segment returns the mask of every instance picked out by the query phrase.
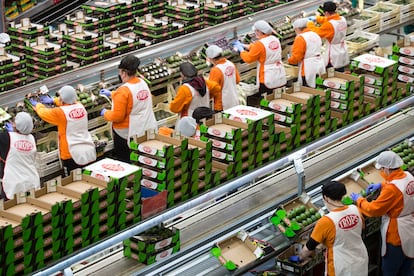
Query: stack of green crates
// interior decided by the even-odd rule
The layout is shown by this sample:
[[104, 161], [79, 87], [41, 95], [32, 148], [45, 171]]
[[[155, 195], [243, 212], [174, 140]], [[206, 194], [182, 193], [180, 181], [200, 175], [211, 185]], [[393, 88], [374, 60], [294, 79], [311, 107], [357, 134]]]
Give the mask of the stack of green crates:
[[147, 188], [154, 190], [161, 191], [167, 190], [167, 206], [170, 207], [189, 198], [190, 194], [189, 189], [189, 175], [188, 171], [189, 167], [188, 154], [189, 156], [188, 145], [188, 139], [181, 140], [176, 138], [155, 134], [149, 134], [139, 137], [134, 137], [130, 144], [132, 152], [130, 156], [133, 163], [143, 169], [143, 174], [141, 184]]
[[273, 1], [272, 1], [254, 0], [249, 0], [247, 5], [249, 9], [248, 12], [250, 13], [254, 13], [262, 10], [267, 9], [275, 4]]
[[124, 256], [135, 260], [141, 263], [148, 265], [164, 259], [177, 252], [180, 250], [180, 239], [179, 230], [175, 228], [166, 228], [162, 226], [155, 227], [128, 239], [123, 241], [124, 249]]
[[183, 4], [179, 4], [176, 2], [171, 1], [170, 3], [165, 6], [166, 10], [165, 15], [169, 18], [177, 22], [181, 23], [184, 27], [178, 28], [179, 34], [184, 34], [188, 32], [191, 32], [205, 28], [204, 27], [204, 4], [199, 4], [191, 2], [184, 2]]
[[67, 26], [73, 29], [76, 27], [74, 26], [80, 26], [85, 30], [92, 32], [100, 33], [103, 32], [103, 31], [105, 27], [103, 15], [101, 18], [88, 16], [84, 11], [80, 10], [81, 11], [76, 11], [75, 13], [66, 15], [64, 22]]
[[22, 249], [20, 245], [17, 246], [15, 245], [17, 240], [22, 240], [22, 228], [19, 222], [9, 219], [1, 218], [0, 221], [1, 226], [0, 227], [0, 275], [15, 275], [22, 272], [24, 265], [20, 259], [23, 258], [24, 254]]
[[[107, 225], [106, 233], [109, 234], [113, 233], [113, 230], [120, 231], [132, 225], [141, 221], [141, 188], [140, 184], [142, 176], [142, 170], [137, 166], [109, 158], [105, 158], [94, 163], [84, 168], [84, 173], [96, 178], [103, 179], [107, 182], [107, 187], [108, 191], [107, 196], [107, 204], [106, 209], [107, 221], [114, 222]], [[105, 227], [105, 220], [100, 220], [104, 223], [101, 226]], [[101, 217], [104, 215], [101, 210]]]
[[243, 16], [247, 14], [247, 5], [248, 1], [232, 1], [228, 2], [222, 1], [224, 2], [217, 1], [207, 0], [204, 6], [204, 20], [208, 26], [211, 26], [226, 22], [226, 21], [237, 18]]
[[120, 3], [113, 1], [89, 1], [84, 4], [80, 5], [85, 14], [93, 18], [98, 18], [100, 25], [99, 32], [107, 34], [115, 30], [120, 30], [128, 28], [132, 21], [131, 16], [127, 16], [121, 15], [121, 9], [126, 3]]
[[148, 41], [152, 43], [156, 43], [172, 38], [172, 36], [169, 32], [172, 27], [172, 22], [165, 17], [160, 17], [158, 18], [149, 14], [142, 17], [137, 17], [133, 24], [134, 28], [134, 33], [139, 36], [143, 39]]
[[24, 12], [28, 10], [37, 4], [37, 0], [16, 0], [18, 9], [20, 12]]
[[104, 36], [100, 34], [93, 32], [85, 31], [80, 25], [73, 30], [68, 30], [62, 33], [62, 38], [63, 42], [67, 44], [67, 59], [73, 62], [77, 63], [81, 66], [90, 64], [103, 59], [104, 54], [103, 53], [109, 50], [109, 46], [104, 46], [103, 40]]
[[375, 105], [375, 110], [386, 106], [391, 103], [393, 98], [401, 97], [401, 90], [399, 93], [397, 87], [398, 65], [397, 61], [369, 54], [363, 54], [352, 59], [350, 66], [351, 71], [353, 74], [362, 75], [365, 77], [364, 90], [364, 98]]
[[241, 146], [242, 150], [242, 156], [243, 164], [247, 160], [248, 167], [243, 169], [243, 171], [251, 170], [260, 166], [265, 163], [274, 159], [275, 157], [276, 146], [275, 141], [275, 136], [274, 113], [261, 109], [253, 107], [241, 105], [238, 105], [223, 111], [223, 116], [234, 121], [243, 123], [242, 128], [247, 129], [249, 134], [247, 137], [249, 139], [244, 139]]
[[188, 171], [189, 175], [189, 180], [190, 198], [198, 194], [211, 188], [213, 184], [212, 161], [212, 142], [210, 141], [205, 142], [197, 139], [188, 138], [189, 147], [189, 167]]
[[49, 34], [49, 28], [44, 26], [44, 25], [32, 23], [30, 21], [28, 18], [22, 18], [20, 23], [10, 22], [8, 28], [8, 32], [11, 42], [13, 52], [15, 50], [14, 46], [26, 45], [27, 41], [32, 42], [36, 41], [37, 38], [42, 36], [43, 37], [48, 38]]
[[10, 54], [6, 53], [5, 48], [0, 48], [0, 92], [12, 89], [26, 84], [27, 77], [26, 75], [27, 71], [26, 64], [26, 59], [24, 55], [17, 56]]
[[364, 106], [364, 94], [363, 92], [364, 78], [359, 76], [354, 76], [334, 71], [329, 71], [328, 73], [317, 77], [316, 81], [318, 89], [330, 89], [331, 93], [331, 116], [338, 119], [338, 124], [344, 126], [363, 116], [365, 113]]
[[166, 1], [160, 0], [132, 0], [127, 3], [121, 6], [121, 13], [123, 20], [131, 18], [132, 19], [143, 16], [147, 14], [151, 14], [158, 17], [164, 14], [165, 9]]
[[109, 49], [104, 52], [104, 59], [110, 58], [117, 55], [121, 55], [131, 51], [134, 51], [145, 46], [140, 40], [139, 36], [133, 35], [132, 37], [128, 36], [120, 35], [119, 31], [112, 31], [109, 35], [105, 36], [104, 46], [109, 46]]
[[414, 43], [410, 41], [408, 44], [408, 42], [404, 43], [404, 41], [399, 41], [393, 45], [393, 60], [398, 61], [398, 74], [397, 79], [402, 82], [407, 83], [414, 83], [414, 52], [413, 47]]

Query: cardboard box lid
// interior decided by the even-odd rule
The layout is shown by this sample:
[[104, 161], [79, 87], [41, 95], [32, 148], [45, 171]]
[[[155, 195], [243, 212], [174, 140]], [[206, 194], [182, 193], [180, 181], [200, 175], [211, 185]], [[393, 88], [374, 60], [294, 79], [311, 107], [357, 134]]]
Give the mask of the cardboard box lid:
[[19, 223], [21, 222], [18, 222], [14, 220], [0, 216], [0, 228], [7, 227], [5, 226], [11, 225], [13, 228], [21, 224]]
[[354, 58], [354, 60], [358, 61], [363, 64], [358, 67], [365, 66], [361, 68], [368, 69], [369, 71], [369, 67], [373, 67], [386, 68], [391, 66], [397, 63], [396, 61], [388, 59], [374, 55], [370, 54], [364, 54]]
[[92, 177], [94, 173], [95, 174], [99, 174], [103, 175], [107, 177], [111, 177], [119, 179], [132, 174], [141, 169], [137, 166], [116, 160], [106, 158], [85, 167], [84, 169], [92, 172]]
[[253, 107], [249, 106], [241, 105], [240, 105], [224, 110], [223, 113], [230, 115], [228, 119], [236, 120], [244, 122], [251, 121], [255, 121], [266, 118], [273, 115], [273, 113], [268, 111]]

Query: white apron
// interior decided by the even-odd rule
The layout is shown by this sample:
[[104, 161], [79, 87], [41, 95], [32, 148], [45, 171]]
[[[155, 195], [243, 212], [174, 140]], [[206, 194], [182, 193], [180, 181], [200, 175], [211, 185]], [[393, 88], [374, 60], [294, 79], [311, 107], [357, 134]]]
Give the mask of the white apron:
[[179, 120], [183, 117], [188, 116], [192, 117], [192, 115], [195, 109], [202, 106], [206, 107], [210, 107], [210, 100], [209, 91], [207, 87], [205, 88], [207, 89], [206, 93], [203, 98], [197, 90], [187, 83], [182, 84], [185, 85], [190, 89], [192, 96], [192, 100], [189, 106], [187, 115], [180, 114], [180, 115], [176, 122], [175, 126], [177, 130], [177, 128]]
[[[327, 216], [332, 219], [335, 225], [336, 231], [335, 239], [333, 247], [333, 258], [335, 274], [341, 276], [364, 276], [368, 275], [368, 255], [367, 250], [361, 238], [363, 223], [362, 219], [357, 207], [354, 205], [349, 205], [347, 209], [340, 211], [331, 212], [325, 216]], [[327, 268], [325, 273], [327, 273]]]
[[85, 165], [90, 163], [96, 160], [96, 150], [95, 145], [90, 134], [88, 130], [88, 121], [87, 112], [83, 105], [79, 103], [77, 103], [70, 105], [65, 105], [60, 107], [63, 111], [65, 115], [67, 123], [66, 126], [66, 137], [69, 151], [75, 163], [79, 165]]
[[16, 193], [24, 192], [32, 189], [36, 189], [40, 188], [40, 178], [37, 170], [35, 166], [36, 152], [36, 143], [34, 137], [30, 134], [28, 135], [20, 134], [16, 132], [9, 132], [10, 142], [10, 148], [7, 157], [5, 161], [3, 181], [2, 182], [4, 192], [8, 199], [12, 199]]
[[327, 42], [325, 57], [325, 66], [327, 66], [330, 62], [334, 68], [340, 68], [345, 66], [349, 64], [349, 55], [345, 41], [346, 34], [347, 30], [347, 23], [345, 18], [341, 16], [339, 20], [328, 20], [332, 25], [334, 29], [334, 36], [331, 42]]
[[239, 101], [237, 89], [236, 78], [236, 69], [235, 65], [231, 62], [227, 60], [226, 61], [226, 62], [221, 64], [217, 64], [216, 67], [221, 70], [222, 73], [224, 78], [223, 82], [222, 93], [222, 100], [223, 110], [225, 110], [237, 105], [239, 105]]
[[[285, 69], [281, 60], [281, 48], [280, 41], [274, 36], [271, 35], [259, 40], [264, 45], [266, 52], [266, 58], [264, 64], [264, 83], [267, 88], [271, 89], [280, 87], [285, 85], [287, 81]], [[259, 74], [261, 69], [261, 65], [258, 61], [257, 66], [257, 85], [259, 85]]]
[[[408, 173], [404, 179], [394, 180], [389, 185], [394, 185], [400, 190], [403, 195], [404, 205], [403, 209], [397, 219], [398, 231], [401, 241], [402, 250], [406, 256], [410, 258], [414, 258], [414, 177]], [[389, 226], [390, 218], [387, 214], [382, 217], [381, 231], [382, 241], [382, 256], [384, 256], [386, 252], [386, 234]]]
[[298, 81], [302, 86], [302, 66], [304, 66], [305, 79], [308, 86], [314, 88], [316, 87], [316, 76], [326, 73], [323, 57], [322, 59], [321, 54], [322, 41], [318, 34], [312, 31], [308, 31], [300, 34], [306, 42], [306, 49], [304, 58], [303, 62], [300, 63], [299, 68], [299, 72]]
[[129, 116], [129, 125], [128, 136], [127, 140], [129, 146], [130, 138], [135, 135], [139, 137], [144, 135], [146, 130], [152, 129], [157, 130], [158, 126], [153, 110], [152, 95], [148, 86], [141, 78], [139, 83], [134, 84], [126, 83], [122, 85], [128, 87], [132, 94], [133, 102], [133, 106], [131, 112]]

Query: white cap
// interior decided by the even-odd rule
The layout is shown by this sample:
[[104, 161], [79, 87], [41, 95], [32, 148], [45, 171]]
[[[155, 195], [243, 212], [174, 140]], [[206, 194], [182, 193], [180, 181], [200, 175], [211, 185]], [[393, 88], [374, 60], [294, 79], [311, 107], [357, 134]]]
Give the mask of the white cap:
[[15, 117], [14, 123], [15, 121], [15, 127], [18, 132], [26, 135], [31, 133], [33, 129], [33, 121], [31, 116], [26, 112], [19, 112]]
[[6, 33], [0, 33], [0, 43], [7, 44], [5, 43], [10, 42], [10, 36]]
[[177, 125], [177, 131], [182, 134], [181, 135], [190, 137], [194, 136], [196, 132], [197, 124], [195, 119], [189, 116], [187, 116], [180, 119]]
[[206, 50], [206, 56], [209, 58], [215, 58], [222, 54], [223, 50], [219, 46], [215, 45], [213, 45], [209, 46]]
[[375, 167], [377, 169], [386, 168], [395, 169], [399, 168], [403, 165], [403, 161], [399, 155], [392, 151], [384, 151], [377, 157]]
[[300, 18], [296, 20], [292, 23], [292, 24], [294, 28], [303, 28], [307, 27], [308, 19], [306, 18]]
[[71, 104], [75, 103], [77, 96], [76, 91], [72, 86], [66, 85], [67, 86], [63, 86], [58, 92], [63, 102], [67, 104]]
[[260, 21], [255, 22], [252, 28], [254, 32], [255, 31], [257, 30], [265, 34], [271, 34], [273, 31], [272, 27], [267, 22], [263, 20], [258, 20]]

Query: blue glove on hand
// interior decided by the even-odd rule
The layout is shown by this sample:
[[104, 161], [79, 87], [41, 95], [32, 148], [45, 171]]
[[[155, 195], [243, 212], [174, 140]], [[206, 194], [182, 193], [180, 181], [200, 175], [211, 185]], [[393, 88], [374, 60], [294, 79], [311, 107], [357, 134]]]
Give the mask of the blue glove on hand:
[[30, 98], [29, 100], [31, 104], [31, 105], [35, 107], [36, 106], [38, 102], [33, 98]]
[[378, 184], [371, 184], [367, 187], [366, 192], [368, 194], [369, 194], [381, 188], [381, 183], [376, 183]]
[[107, 110], [108, 109], [103, 108], [100, 113], [100, 116], [104, 116], [104, 115]]
[[309, 21], [310, 21], [316, 22], [316, 16], [311, 16], [307, 18]]
[[104, 95], [110, 98], [111, 98], [111, 91], [107, 89], [101, 89], [99, 92], [99, 94]]
[[40, 95], [40, 102], [44, 104], [53, 104], [54, 102], [52, 98], [50, 96], [46, 95]]
[[9, 132], [13, 132], [14, 130], [12, 123], [8, 122], [5, 124], [5, 129]]
[[301, 261], [300, 256], [296, 255], [292, 255], [294, 256], [291, 256], [287, 259], [291, 262], [296, 263], [300, 263]]
[[351, 198], [354, 202], [358, 201], [356, 200], [361, 197], [361, 194], [357, 193], [351, 193], [350, 198], [351, 196]]
[[239, 52], [244, 51], [244, 48], [242, 44], [239, 40], [235, 40], [237, 41], [232, 42], [232, 45], [235, 50]]

